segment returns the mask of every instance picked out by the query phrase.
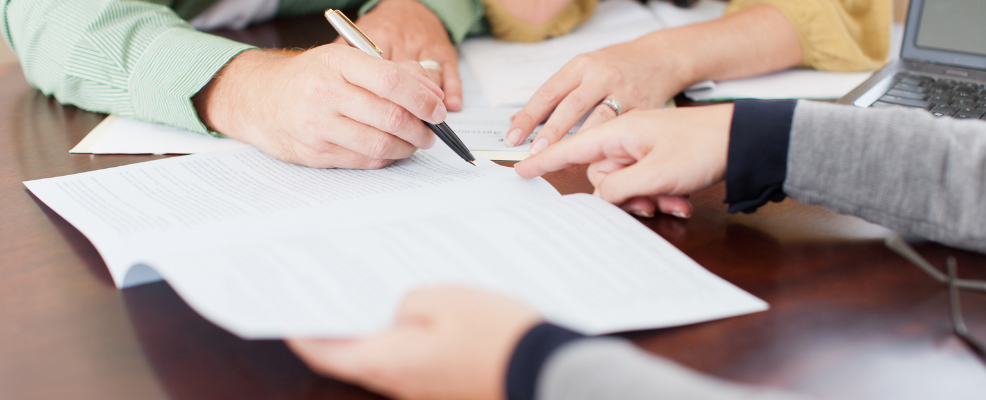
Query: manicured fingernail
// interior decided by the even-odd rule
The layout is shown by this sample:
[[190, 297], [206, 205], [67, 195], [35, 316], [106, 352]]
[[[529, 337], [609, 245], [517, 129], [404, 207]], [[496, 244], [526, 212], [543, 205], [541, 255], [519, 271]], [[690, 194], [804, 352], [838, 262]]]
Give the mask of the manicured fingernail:
[[426, 149], [430, 149], [434, 147], [437, 141], [437, 136], [433, 135], [432, 135], [427, 143], [424, 148]]
[[687, 219], [691, 217], [691, 215], [690, 214], [686, 214], [680, 211], [675, 211], [670, 214], [672, 215], [679, 218], [683, 219]]
[[653, 218], [654, 214], [649, 213], [642, 211], [632, 211], [632, 214], [638, 217], [645, 218]]
[[542, 138], [536, 141], [533, 145], [530, 151], [532, 154], [536, 154], [541, 151], [545, 149], [548, 145], [548, 143], [546, 139]]
[[434, 109], [433, 113], [431, 117], [432, 119], [432, 123], [437, 124], [444, 121], [447, 115], [447, 111], [443, 103], [439, 102], [435, 109]]
[[518, 146], [522, 132], [519, 128], [514, 128], [516, 129], [511, 130], [506, 137], [505, 143], [511, 147]]

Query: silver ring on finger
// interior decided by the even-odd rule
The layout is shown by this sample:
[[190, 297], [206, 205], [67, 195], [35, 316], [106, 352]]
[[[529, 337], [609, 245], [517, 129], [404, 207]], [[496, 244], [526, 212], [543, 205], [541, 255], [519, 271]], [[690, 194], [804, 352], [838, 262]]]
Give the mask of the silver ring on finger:
[[429, 59], [419, 61], [419, 63], [424, 69], [428, 70], [432, 70], [441, 73], [443, 70], [441, 65], [437, 61]]
[[616, 100], [611, 98], [607, 98], [600, 103], [606, 105], [614, 111], [617, 116], [619, 116], [622, 114], [623, 110], [622, 104]]

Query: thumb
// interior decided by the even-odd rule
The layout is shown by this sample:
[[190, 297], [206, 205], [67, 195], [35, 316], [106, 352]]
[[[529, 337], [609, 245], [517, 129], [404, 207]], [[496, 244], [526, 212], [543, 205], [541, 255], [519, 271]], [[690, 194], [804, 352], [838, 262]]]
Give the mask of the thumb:
[[359, 376], [365, 367], [365, 346], [362, 339], [286, 339], [285, 343], [302, 361], [319, 374], [334, 376], [346, 380], [351, 380], [355, 377]]

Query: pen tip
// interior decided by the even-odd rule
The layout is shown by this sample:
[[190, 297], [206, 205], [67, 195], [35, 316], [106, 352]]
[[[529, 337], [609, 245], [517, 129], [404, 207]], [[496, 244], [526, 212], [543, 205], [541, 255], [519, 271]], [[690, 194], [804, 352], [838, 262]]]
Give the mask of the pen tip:
[[472, 164], [478, 168], [479, 167], [477, 162], [475, 161], [468, 161]]

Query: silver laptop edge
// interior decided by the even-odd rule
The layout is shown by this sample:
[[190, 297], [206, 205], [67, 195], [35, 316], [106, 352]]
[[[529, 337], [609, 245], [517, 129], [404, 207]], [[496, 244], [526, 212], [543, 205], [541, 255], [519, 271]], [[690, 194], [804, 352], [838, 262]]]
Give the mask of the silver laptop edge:
[[895, 76], [900, 72], [907, 72], [930, 77], [950, 79], [986, 84], [986, 57], [959, 52], [917, 47], [916, 41], [925, 0], [911, 0], [905, 25], [905, 31], [899, 59], [875, 72], [872, 76], [839, 100], [838, 104], [850, 104], [862, 107], [870, 106], [886, 93], [895, 83]]

